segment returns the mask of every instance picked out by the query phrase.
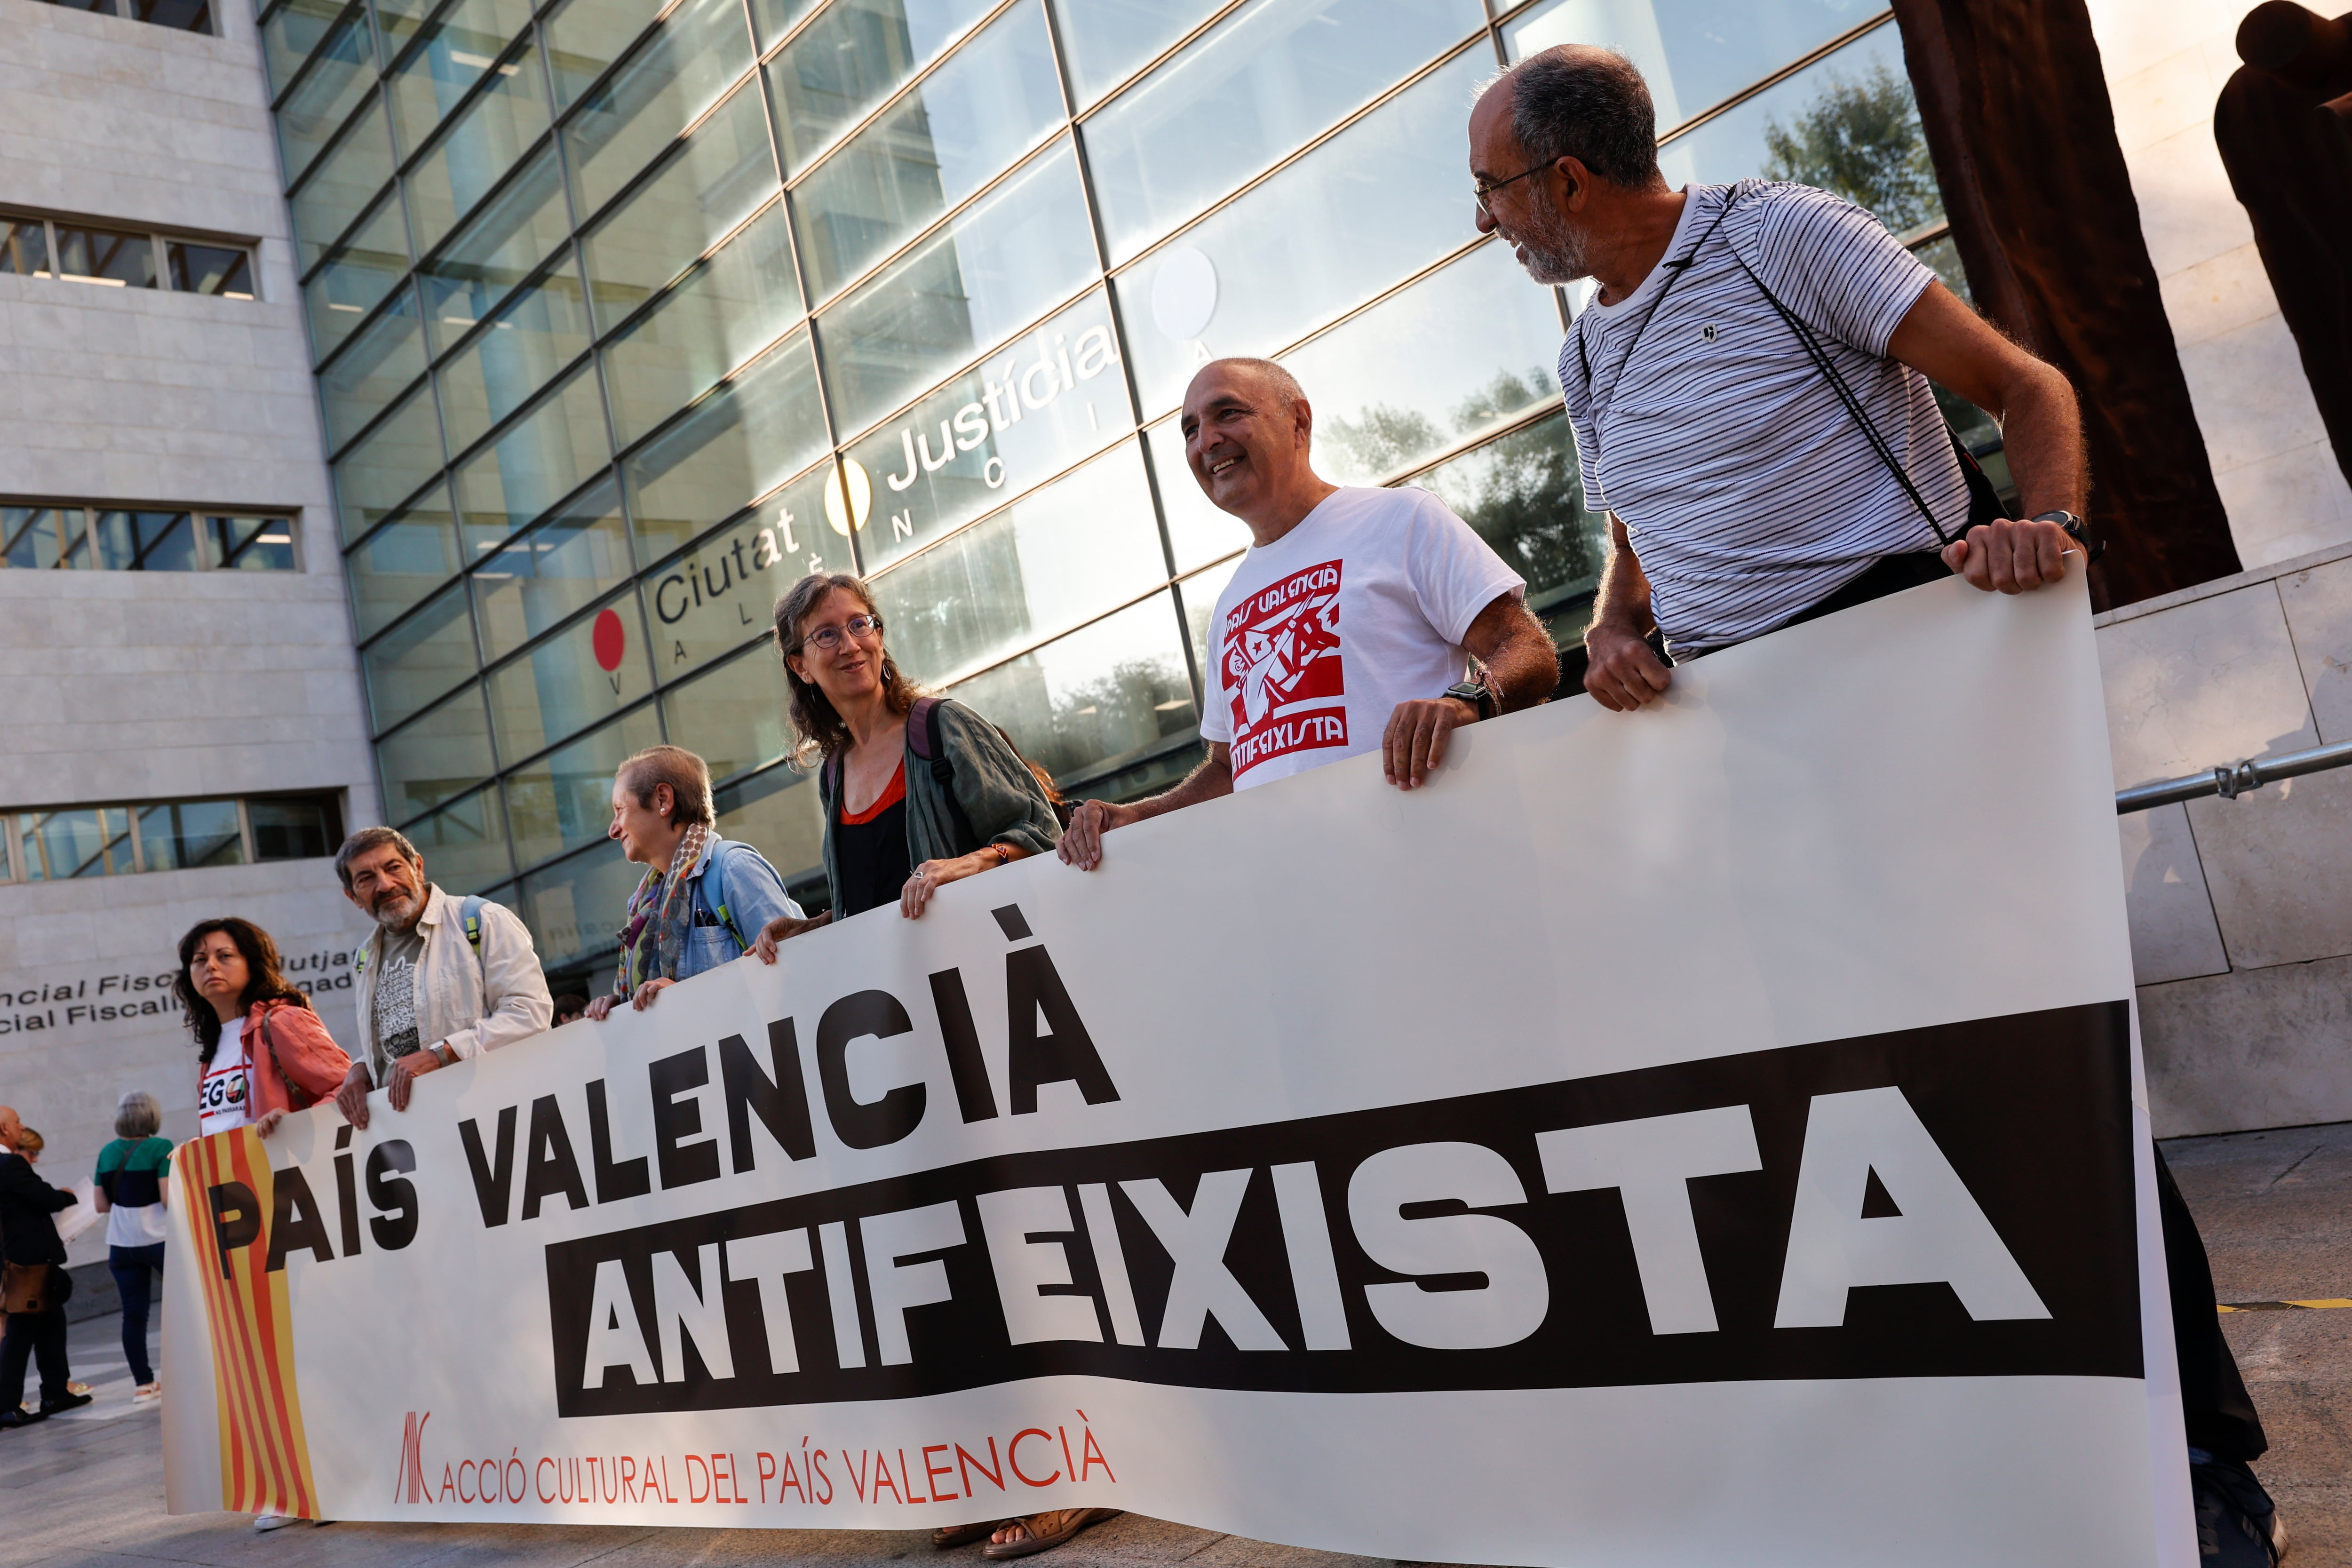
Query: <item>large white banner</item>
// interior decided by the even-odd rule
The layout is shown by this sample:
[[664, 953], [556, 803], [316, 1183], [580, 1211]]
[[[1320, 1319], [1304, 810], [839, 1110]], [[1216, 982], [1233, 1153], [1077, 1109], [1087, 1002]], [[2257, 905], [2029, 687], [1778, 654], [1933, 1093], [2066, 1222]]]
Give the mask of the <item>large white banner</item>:
[[403, 1520], [905, 1529], [1101, 1504], [1277, 1542], [1389, 1557], [1511, 1563], [2187, 1564], [2194, 1562], [2151, 1188], [2099, 673], [2081, 581], [2015, 599], [1937, 584], [1685, 666], [1661, 708], [1618, 716], [1580, 699], [1465, 731], [1432, 786], [1401, 795], [1366, 757], [1113, 834], [1096, 875], [1034, 859], [947, 888], [919, 923], [880, 910], [667, 991], [651, 1011], [568, 1027], [422, 1080], [412, 1107], [354, 1133], [331, 1108], [194, 1146], [179, 1164], [165, 1420], [170, 1505]]

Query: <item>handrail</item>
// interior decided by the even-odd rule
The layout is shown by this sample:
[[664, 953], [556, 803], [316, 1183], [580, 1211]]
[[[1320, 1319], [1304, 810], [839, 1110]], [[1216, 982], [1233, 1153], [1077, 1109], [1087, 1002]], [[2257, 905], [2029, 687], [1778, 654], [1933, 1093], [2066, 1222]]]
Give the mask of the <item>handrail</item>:
[[2263, 758], [2244, 760], [2179, 778], [2140, 785], [2116, 793], [2116, 808], [2119, 816], [2208, 795], [2231, 799], [2276, 781], [2352, 764], [2352, 741]]

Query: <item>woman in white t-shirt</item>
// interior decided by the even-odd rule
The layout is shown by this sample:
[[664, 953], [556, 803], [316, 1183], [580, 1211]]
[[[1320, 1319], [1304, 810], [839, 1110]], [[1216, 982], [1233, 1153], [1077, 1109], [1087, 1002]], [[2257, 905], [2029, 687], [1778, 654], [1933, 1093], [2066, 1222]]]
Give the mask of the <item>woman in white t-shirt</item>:
[[173, 985], [198, 1047], [199, 1135], [226, 1131], [250, 1124], [267, 1137], [285, 1114], [331, 1097], [349, 1069], [349, 1056], [334, 1043], [304, 994], [282, 977], [275, 942], [253, 923], [233, 917], [201, 921], [180, 941], [181, 969]]

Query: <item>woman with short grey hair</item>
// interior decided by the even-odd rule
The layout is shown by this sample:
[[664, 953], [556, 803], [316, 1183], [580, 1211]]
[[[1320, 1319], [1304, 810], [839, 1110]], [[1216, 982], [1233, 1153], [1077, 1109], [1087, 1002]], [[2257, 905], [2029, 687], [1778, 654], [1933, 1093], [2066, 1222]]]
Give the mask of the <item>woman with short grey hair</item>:
[[134, 1378], [133, 1404], [149, 1404], [160, 1399], [160, 1383], [147, 1355], [147, 1333], [152, 1285], [163, 1270], [171, 1142], [159, 1135], [162, 1110], [154, 1095], [141, 1089], [121, 1095], [114, 1121], [115, 1138], [101, 1150], [96, 1170], [95, 1208], [108, 1215], [109, 1267], [121, 1296], [122, 1347]]

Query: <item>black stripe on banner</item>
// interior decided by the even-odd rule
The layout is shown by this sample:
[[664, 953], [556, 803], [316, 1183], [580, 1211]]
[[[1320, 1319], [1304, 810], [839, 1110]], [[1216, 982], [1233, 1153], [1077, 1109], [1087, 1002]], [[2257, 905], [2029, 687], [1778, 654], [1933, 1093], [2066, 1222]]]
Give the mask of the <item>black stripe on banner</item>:
[[545, 1254], [559, 1409], [566, 1416], [915, 1396], [1056, 1373], [1190, 1386], [1333, 1392], [1629, 1385], [1730, 1380], [2023, 1375], [2141, 1376], [2126, 1005], [2114, 1002], [1707, 1059], [1447, 1100], [1142, 1142], [1003, 1157], [549, 1246]]

